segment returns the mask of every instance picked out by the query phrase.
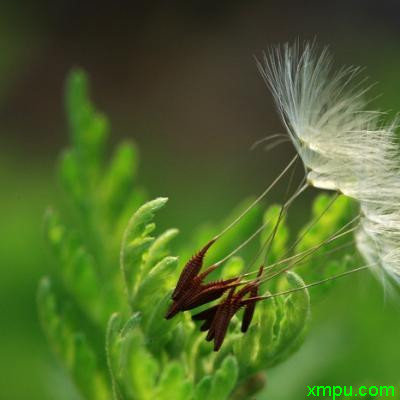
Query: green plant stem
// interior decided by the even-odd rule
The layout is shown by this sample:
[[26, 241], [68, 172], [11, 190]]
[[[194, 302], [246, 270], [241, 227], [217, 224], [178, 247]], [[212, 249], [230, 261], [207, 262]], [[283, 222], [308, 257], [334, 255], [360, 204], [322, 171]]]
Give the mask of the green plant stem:
[[263, 389], [267, 383], [266, 374], [265, 372], [257, 372], [249, 377], [238, 385], [234, 392], [232, 394], [231, 400], [248, 400]]

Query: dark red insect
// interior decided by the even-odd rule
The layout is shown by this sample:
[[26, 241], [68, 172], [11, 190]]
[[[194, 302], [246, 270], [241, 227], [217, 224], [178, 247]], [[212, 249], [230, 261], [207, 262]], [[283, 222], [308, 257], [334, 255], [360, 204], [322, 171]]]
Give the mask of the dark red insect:
[[204, 258], [208, 250], [212, 245], [215, 241], [215, 238], [209, 242], [196, 254], [187, 262], [182, 271], [179, 278], [176, 286], [172, 295], [172, 299], [174, 300], [181, 296], [184, 291], [189, 288], [192, 283], [193, 279], [198, 275], [202, 267]]
[[179, 311], [186, 311], [200, 306], [210, 302], [219, 298], [230, 288], [238, 286], [240, 284], [238, 278], [230, 278], [232, 279], [214, 281], [206, 284], [202, 283], [205, 276], [209, 274], [216, 267], [211, 267], [194, 278], [191, 283], [181, 295], [181, 296], [174, 300], [166, 315], [166, 319], [169, 319], [176, 315]]
[[[241, 330], [243, 333], [247, 332], [253, 318], [256, 305], [255, 301], [244, 306], [244, 310], [241, 328]], [[257, 275], [256, 283], [255, 284], [251, 289], [249, 293], [250, 293], [250, 297], [257, 297], [258, 295], [259, 284], [259, 280], [262, 276], [264, 267], [262, 266], [261, 266]]]
[[189, 304], [185, 305], [184, 309], [192, 309], [213, 301], [221, 297], [228, 289], [236, 287], [240, 285], [240, 278], [235, 277], [225, 280], [220, 280], [212, 282], [202, 285], [200, 291], [196, 292], [192, 297], [189, 302]]
[[208, 333], [205, 340], [209, 341], [214, 340], [214, 351], [218, 351], [222, 345], [223, 342], [226, 335], [230, 320], [240, 307], [236, 300], [236, 297], [234, 297], [234, 288], [232, 288], [228, 294], [227, 298], [222, 302], [218, 306], [209, 328]]
[[[246, 331], [250, 324], [254, 313], [255, 302], [256, 301], [248, 301], [245, 305], [243, 302], [243, 297], [248, 294], [252, 297], [252, 293], [258, 290], [259, 283], [259, 279], [262, 273], [262, 266], [256, 279], [245, 286], [235, 294], [235, 287], [232, 287], [227, 297], [218, 305], [205, 310], [191, 317], [195, 320], [202, 320], [204, 321], [200, 328], [201, 331], [208, 331], [206, 338], [207, 341], [214, 340], [214, 351], [218, 351], [222, 345], [226, 335], [230, 321], [236, 313], [242, 306], [246, 307], [245, 311], [247, 311], [246, 322]], [[249, 306], [254, 306], [253, 309]], [[242, 325], [242, 332], [243, 330], [243, 323]]]
[[193, 321], [194, 320], [202, 320], [204, 321], [202, 325], [200, 327], [200, 331], [208, 331], [214, 318], [217, 310], [218, 309], [218, 305], [216, 305], [192, 316]]
[[[204, 283], [205, 278], [219, 266], [217, 265], [212, 265], [200, 274], [206, 252], [216, 240], [214, 238], [186, 263], [181, 273], [177, 284], [171, 296], [173, 301], [166, 314], [165, 319], [172, 319], [178, 312], [190, 310], [220, 298], [229, 289], [227, 297], [219, 304], [209, 308], [193, 316], [193, 320], [200, 320], [204, 321], [199, 329], [202, 331], [208, 331], [206, 339], [209, 341], [214, 340], [214, 350], [218, 351], [222, 345], [226, 335], [230, 321], [236, 313], [241, 307], [245, 307], [241, 328], [242, 332], [247, 332], [253, 318], [258, 294], [258, 289], [263, 271], [263, 267], [260, 267], [257, 277], [235, 293], [236, 288], [241, 284], [241, 277], [237, 277], [224, 280], [213, 281], [208, 283]], [[243, 297], [250, 293], [250, 299], [244, 300]]]

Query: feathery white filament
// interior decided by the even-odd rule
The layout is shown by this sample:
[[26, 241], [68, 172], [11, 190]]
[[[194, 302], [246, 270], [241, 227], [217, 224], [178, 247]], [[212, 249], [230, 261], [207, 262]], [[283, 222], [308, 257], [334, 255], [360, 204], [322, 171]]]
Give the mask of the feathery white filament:
[[359, 78], [359, 68], [353, 67], [343, 68], [334, 73], [332, 66], [332, 58], [325, 47], [318, 55], [314, 44], [305, 44], [303, 48], [297, 43], [291, 46], [287, 44], [270, 50], [264, 57], [263, 63], [258, 62], [259, 70], [272, 93], [284, 125], [305, 166], [309, 184], [319, 188], [339, 191], [359, 201], [362, 216], [356, 238], [358, 249], [370, 265], [379, 265], [392, 276], [400, 277], [400, 168], [398, 160], [399, 149], [395, 133], [398, 123], [397, 119], [388, 125], [382, 124], [382, 113], [365, 109], [368, 103], [364, 97], [369, 88], [362, 88], [364, 81]]
[[[355, 67], [343, 68], [336, 73], [332, 72], [332, 59], [326, 48], [318, 55], [314, 46], [307, 43], [301, 53], [299, 43], [292, 46], [286, 45], [271, 50], [264, 57], [264, 63], [257, 64], [272, 93], [284, 124], [307, 170], [309, 183], [316, 187], [340, 191], [352, 197], [358, 198], [358, 193], [365, 192], [365, 196], [370, 196], [369, 190], [360, 179], [360, 176], [371, 175], [371, 179], [375, 176], [374, 169], [381, 166], [382, 157], [394, 151], [394, 134], [388, 135], [391, 129], [380, 126], [381, 113], [364, 110], [367, 103], [363, 96], [367, 90], [361, 87], [363, 80], [358, 79], [360, 69]], [[368, 163], [363, 162], [367, 159]]]

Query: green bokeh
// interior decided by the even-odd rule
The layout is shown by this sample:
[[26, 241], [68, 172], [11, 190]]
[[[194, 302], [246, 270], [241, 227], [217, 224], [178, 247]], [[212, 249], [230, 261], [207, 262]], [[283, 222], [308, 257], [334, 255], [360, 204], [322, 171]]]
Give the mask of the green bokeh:
[[[48, 136], [50, 144], [47, 148], [43, 137], [35, 144], [36, 127], [20, 124], [13, 126], [0, 126], [0, 311], [0, 398], [5, 400], [46, 399], [79, 399], [77, 392], [60, 366], [48, 349], [37, 318], [35, 294], [39, 278], [52, 269], [45, 245], [43, 230], [43, 213], [48, 204], [61, 203], [54, 172], [55, 159], [62, 146], [56, 141], [65, 142], [60, 133], [55, 134], [57, 141]], [[300, 352], [283, 364], [269, 372], [267, 389], [260, 399], [291, 400], [306, 397], [306, 385], [397, 385], [400, 394], [400, 377], [398, 373], [400, 354], [398, 343], [400, 328], [400, 311], [390, 299], [386, 299], [379, 285], [369, 276], [363, 274], [340, 283], [313, 311], [313, 321], [309, 336]], [[228, 148], [224, 154], [210, 154], [202, 164], [197, 157], [198, 165], [190, 187], [181, 184], [178, 173], [183, 161], [174, 167], [174, 154], [165, 154], [163, 143], [164, 128], [160, 127], [147, 138], [140, 138], [144, 154], [140, 173], [142, 182], [148, 184], [153, 195], [171, 195], [170, 210], [161, 215], [161, 226], [178, 226], [184, 233], [177, 239], [183, 241], [194, 225], [198, 226], [205, 222], [204, 215], [209, 215], [210, 220], [222, 220], [230, 213], [229, 208], [255, 188], [262, 189], [262, 183], [272, 177], [272, 173], [263, 174], [262, 179], [233, 161]], [[34, 34], [23, 30], [24, 25], [28, 31], [35, 16], [32, 11], [21, 17], [10, 11], [10, 20], [19, 24], [2, 24], [2, 38], [0, 45], [4, 42], [0, 67], [0, 105], [4, 103], [32, 63], [32, 57], [39, 57], [51, 37], [51, 30]], [[400, 81], [398, 75], [400, 60], [397, 36], [388, 32], [383, 37], [371, 31], [365, 31], [374, 37], [371, 44], [370, 36], [356, 40], [357, 50], [354, 57], [361, 63], [368, 64], [368, 74], [380, 80], [376, 93], [384, 93], [373, 102], [381, 109], [400, 110]], [[206, 188], [185, 208], [197, 211], [190, 220], [181, 209], [188, 192], [197, 188], [197, 181], [208, 176]], [[306, 219], [303, 210], [308, 208], [308, 202], [299, 202], [289, 223], [296, 227]], [[243, 180], [243, 176], [249, 176], [249, 184], [221, 188], [221, 182], [228, 173]], [[171, 169], [167, 194], [156, 172], [170, 164]], [[122, 126], [128, 137], [136, 139], [135, 132], [146, 127], [138, 126]], [[61, 111], [61, 81], [53, 93], [60, 93], [53, 101]], [[31, 102], [40, 100], [41, 92], [35, 93], [35, 98], [21, 90]], [[377, 59], [371, 54], [373, 46], [380, 49], [380, 55]], [[79, 60], [79, 54], [67, 61], [68, 67]], [[119, 111], [115, 111], [112, 120], [118, 124]], [[352, 51], [352, 43], [347, 42], [345, 49]], [[35, 26], [42, 24], [48, 29], [48, 24], [40, 20]], [[336, 38], [338, 48], [345, 40]], [[351, 59], [343, 49], [342, 58]], [[288, 156], [281, 151], [280, 156], [286, 160]], [[189, 153], [184, 162], [192, 162]], [[59, 133], [65, 130], [62, 125], [58, 125]], [[25, 46], [30, 36], [29, 52]], [[23, 118], [15, 112], [14, 119]], [[324, 38], [330, 34], [322, 31]]]

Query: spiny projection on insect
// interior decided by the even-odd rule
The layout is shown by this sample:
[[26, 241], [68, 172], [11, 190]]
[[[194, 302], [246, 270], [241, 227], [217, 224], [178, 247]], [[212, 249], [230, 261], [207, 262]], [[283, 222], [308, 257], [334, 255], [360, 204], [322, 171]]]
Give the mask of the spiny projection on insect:
[[[193, 320], [202, 322], [199, 330], [207, 332], [206, 341], [214, 340], [214, 350], [218, 351], [222, 345], [230, 323], [239, 310], [244, 309], [240, 331], [246, 334], [252, 321], [257, 303], [261, 301], [313, 287], [358, 271], [372, 269], [378, 276], [389, 276], [400, 282], [400, 222], [398, 205], [400, 201], [398, 152], [395, 129], [399, 123], [386, 125], [379, 120], [381, 113], [365, 110], [366, 101], [363, 97], [366, 91], [359, 87], [359, 82], [350, 87], [359, 71], [353, 68], [342, 69], [337, 73], [332, 73], [332, 60], [325, 48], [319, 56], [314, 45], [305, 44], [303, 52], [297, 44], [271, 50], [258, 65], [261, 73], [272, 93], [285, 128], [297, 154], [261, 195], [230, 224], [187, 262], [182, 271], [172, 295], [172, 303], [166, 314], [167, 319], [174, 317], [177, 313], [190, 310], [218, 300], [220, 302], [193, 315]], [[265, 229], [266, 222], [225, 258], [213, 264], [201, 272], [207, 252], [225, 232], [231, 229], [296, 165], [298, 159], [302, 159], [305, 174], [300, 184], [289, 199], [283, 202], [277, 221], [255, 260], [263, 253], [258, 271], [249, 271], [252, 261], [240, 275], [232, 278], [206, 282], [206, 278], [223, 263]], [[282, 292], [259, 294], [261, 285], [287, 272], [326, 244], [354, 232], [357, 249], [367, 264], [316, 282]], [[293, 202], [309, 187], [337, 192], [333, 199], [278, 261], [268, 266], [268, 254], [277, 233], [279, 224]], [[352, 198], [358, 203], [359, 209], [358, 215], [321, 243], [305, 251], [289, 255], [338, 198], [339, 194]], [[252, 281], [244, 279], [253, 274], [257, 275]], [[279, 137], [279, 145], [282, 135], [272, 135], [269, 139]], [[288, 194], [294, 172], [286, 189]]]
[[248, 294], [252, 297], [257, 296], [258, 292], [259, 279], [261, 276], [263, 271], [263, 267], [260, 267], [259, 273], [256, 279], [246, 285], [235, 294], [235, 288], [231, 288], [226, 298], [219, 304], [194, 315], [192, 320], [204, 320], [203, 324], [200, 328], [201, 331], [209, 330], [205, 340], [209, 341], [214, 340], [214, 350], [218, 351], [223, 343], [228, 327], [230, 321], [240, 308], [244, 307], [243, 318], [241, 328], [242, 332], [245, 333], [249, 326], [253, 317], [255, 306], [257, 300], [248, 299], [246, 305], [244, 302], [244, 297]]
[[[219, 304], [203, 311], [193, 316], [193, 320], [205, 320], [200, 329], [202, 331], [208, 330], [206, 341], [215, 340], [214, 350], [218, 351], [222, 345], [230, 321], [239, 309], [243, 306], [242, 301], [245, 295], [249, 294], [253, 297], [258, 295], [258, 287], [263, 270], [261, 266], [256, 279], [248, 283], [235, 294], [235, 289], [241, 285], [241, 276], [233, 278], [211, 282], [206, 284], [202, 283], [204, 278], [210, 273], [216, 269], [218, 265], [214, 265], [206, 269], [203, 273], [199, 273], [202, 266], [203, 260], [206, 252], [214, 241], [211, 241], [198, 253], [189, 260], [184, 267], [179, 279], [176, 287], [171, 297], [173, 302], [166, 314], [167, 319], [171, 318], [181, 311], [187, 311], [218, 299], [227, 291], [229, 290], [227, 297]], [[242, 325], [242, 332], [246, 332], [251, 322], [254, 312], [255, 302], [250, 302], [243, 307], [245, 308]]]

